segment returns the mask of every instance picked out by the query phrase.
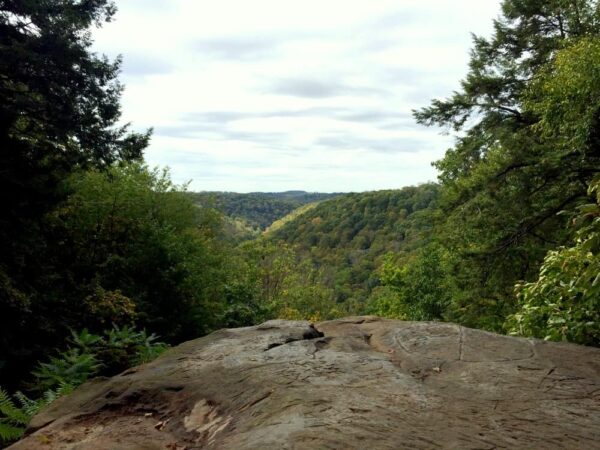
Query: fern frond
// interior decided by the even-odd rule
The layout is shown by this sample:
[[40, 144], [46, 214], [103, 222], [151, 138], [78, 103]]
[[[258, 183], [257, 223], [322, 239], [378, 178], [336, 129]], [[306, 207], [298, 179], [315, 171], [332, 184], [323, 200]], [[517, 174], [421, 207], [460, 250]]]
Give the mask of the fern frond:
[[0, 388], [0, 413], [6, 417], [0, 418], [4, 423], [10, 423], [16, 425], [27, 425], [30, 419], [30, 417], [21, 409], [17, 407], [12, 399], [7, 392]]
[[22, 436], [29, 421], [30, 417], [24, 410], [16, 406], [12, 397], [0, 387], [0, 443], [8, 443], [17, 440]]
[[45, 391], [43, 395], [43, 405], [42, 407], [50, 404], [60, 397], [60, 395], [58, 392], [58, 390], [54, 390], [50, 389], [50, 390]]
[[55, 391], [57, 395], [57, 397], [63, 396], [72, 393], [76, 386], [70, 383], [64, 382], [60, 384], [60, 385]]
[[40, 410], [43, 405], [40, 400], [35, 400], [31, 399], [21, 392], [17, 391], [13, 396], [18, 400], [21, 405], [21, 410], [28, 416], [29, 420]]
[[14, 407], [14, 404], [12, 399], [9, 394], [0, 387], [0, 409], [4, 407]]
[[20, 427], [5, 423], [3, 420], [0, 420], [0, 442], [7, 443], [15, 441], [22, 437], [25, 431], [25, 427]]

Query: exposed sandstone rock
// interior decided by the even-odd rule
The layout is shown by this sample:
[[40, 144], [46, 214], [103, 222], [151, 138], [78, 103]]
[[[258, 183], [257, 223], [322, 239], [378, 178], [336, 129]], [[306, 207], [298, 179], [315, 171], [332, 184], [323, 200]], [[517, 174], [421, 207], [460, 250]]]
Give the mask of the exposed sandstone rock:
[[445, 448], [468, 449], [589, 449], [600, 448], [600, 349], [507, 337], [441, 323], [414, 323], [363, 317], [320, 323], [314, 329], [306, 322], [271, 321], [257, 327], [223, 330], [176, 347], [152, 363], [128, 371], [114, 378], [91, 381], [51, 406], [32, 420], [32, 434], [11, 449], [236, 449], [426, 449]]

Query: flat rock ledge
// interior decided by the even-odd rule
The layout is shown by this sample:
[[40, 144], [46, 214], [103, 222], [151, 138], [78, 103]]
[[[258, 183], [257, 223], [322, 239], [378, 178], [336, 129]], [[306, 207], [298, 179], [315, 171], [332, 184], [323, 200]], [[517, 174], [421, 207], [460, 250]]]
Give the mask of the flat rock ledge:
[[315, 324], [299, 321], [270, 321], [255, 327], [222, 330], [175, 347], [153, 362], [132, 369], [110, 379], [96, 379], [78, 388], [72, 395], [61, 398], [33, 419], [27, 437], [9, 448], [14, 450], [57, 449], [147, 450], [236, 449], [478, 449], [600, 449], [600, 349], [503, 336], [445, 323], [393, 321], [370, 317], [355, 317]]

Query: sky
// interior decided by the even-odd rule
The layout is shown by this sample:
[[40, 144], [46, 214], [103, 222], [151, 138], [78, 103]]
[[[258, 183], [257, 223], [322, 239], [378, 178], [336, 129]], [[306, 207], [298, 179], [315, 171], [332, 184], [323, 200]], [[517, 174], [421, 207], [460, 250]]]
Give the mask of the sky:
[[233, 191], [238, 192], [304, 190], [314, 192], [355, 192], [396, 188], [437, 180], [431, 162], [441, 158], [454, 139], [446, 130], [417, 125], [410, 111], [429, 105], [430, 99], [449, 97], [466, 74], [472, 33], [488, 37], [499, 11], [499, 0], [153, 0], [117, 0], [118, 11], [113, 21], [95, 32], [94, 50], [112, 57], [123, 54], [123, 117], [136, 131], [154, 127], [153, 137], [144, 157], [151, 166], [170, 166], [173, 180], [178, 183], [190, 182], [190, 191]]

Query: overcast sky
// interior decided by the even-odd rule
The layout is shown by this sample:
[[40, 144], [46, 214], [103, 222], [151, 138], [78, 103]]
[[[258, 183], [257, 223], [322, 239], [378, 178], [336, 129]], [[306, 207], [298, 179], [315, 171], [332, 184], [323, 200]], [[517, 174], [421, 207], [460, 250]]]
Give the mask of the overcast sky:
[[396, 188], [437, 179], [430, 162], [440, 158], [453, 141], [439, 129], [428, 129], [416, 124], [410, 110], [427, 105], [432, 98], [445, 97], [455, 90], [466, 72], [472, 32], [488, 36], [499, 10], [499, 0], [117, 0], [117, 17], [95, 34], [95, 49], [110, 56], [124, 55], [122, 79], [126, 87], [122, 100], [124, 120], [132, 122], [136, 130], [154, 126], [154, 134], [145, 159], [152, 165], [171, 166], [173, 179], [179, 183], [191, 180], [191, 190], [274, 191], [297, 189], [312, 191], [360, 191]]

